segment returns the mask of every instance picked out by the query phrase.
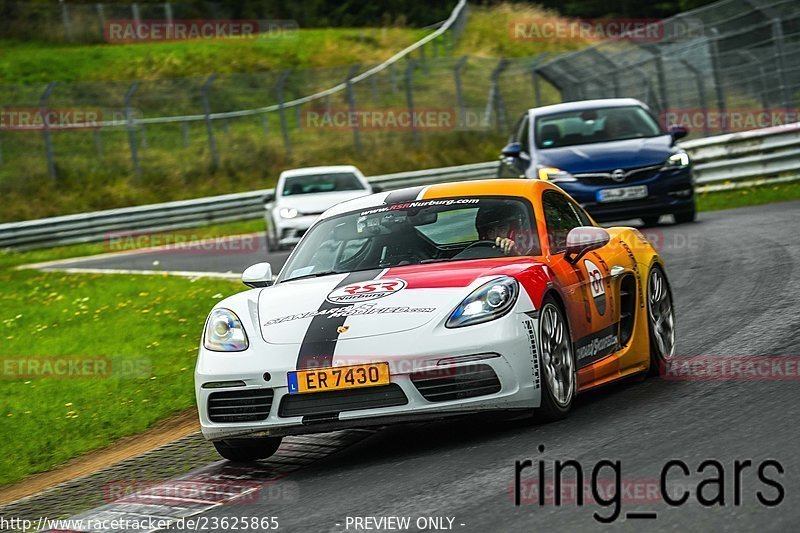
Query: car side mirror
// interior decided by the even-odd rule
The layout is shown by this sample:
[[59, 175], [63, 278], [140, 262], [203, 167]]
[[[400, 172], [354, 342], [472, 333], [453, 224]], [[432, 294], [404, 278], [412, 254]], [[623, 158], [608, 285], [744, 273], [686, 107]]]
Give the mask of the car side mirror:
[[689, 134], [688, 129], [682, 126], [676, 125], [674, 124], [669, 126], [668, 131], [673, 140], [676, 141], [685, 137]]
[[274, 192], [269, 192], [264, 195], [262, 199], [264, 204], [267, 204], [275, 200], [275, 196]]
[[372, 192], [375, 193], [379, 193], [384, 191], [383, 187], [379, 185], [371, 185]]
[[245, 270], [242, 275], [242, 282], [247, 286], [253, 288], [261, 288], [271, 286], [273, 283], [273, 277], [271, 264], [267, 262], [263, 262], [252, 265]]
[[501, 152], [503, 156], [508, 157], [519, 157], [522, 151], [522, 145], [518, 142], [511, 142], [504, 147]]
[[571, 229], [567, 236], [565, 259], [572, 264], [576, 263], [581, 257], [590, 251], [598, 249], [606, 245], [610, 240], [610, 234], [604, 229], [592, 226], [582, 226]]

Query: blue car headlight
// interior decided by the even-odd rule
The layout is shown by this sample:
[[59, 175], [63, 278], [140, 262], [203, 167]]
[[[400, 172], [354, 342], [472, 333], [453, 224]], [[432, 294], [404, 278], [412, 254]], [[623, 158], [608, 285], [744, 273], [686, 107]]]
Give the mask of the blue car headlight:
[[237, 315], [232, 311], [223, 308], [219, 308], [212, 311], [209, 315], [204, 333], [203, 345], [207, 350], [221, 352], [234, 352], [243, 351], [247, 349], [249, 345], [248, 339], [241, 322]]
[[516, 301], [519, 292], [518, 283], [514, 278], [506, 276], [491, 281], [481, 286], [471, 293], [452, 313], [445, 324], [446, 328], [455, 328], [477, 324], [497, 319], [508, 313]]

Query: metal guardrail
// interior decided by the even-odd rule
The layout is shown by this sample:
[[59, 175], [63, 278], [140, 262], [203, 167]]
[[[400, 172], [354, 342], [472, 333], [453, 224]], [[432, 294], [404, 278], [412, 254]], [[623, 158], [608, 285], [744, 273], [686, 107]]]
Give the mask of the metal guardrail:
[[[273, 188], [256, 191], [88, 213], [12, 223], [0, 224], [0, 248], [31, 249], [49, 246], [101, 241], [113, 237], [115, 233], [147, 232], [188, 228], [215, 223], [253, 219], [262, 216], [265, 196], [273, 194]], [[690, 153], [693, 163], [699, 191], [714, 191], [763, 182], [774, 183], [800, 179], [800, 123], [784, 127], [757, 130], [687, 141], [680, 144]], [[370, 183], [389, 189], [432, 184], [456, 180], [470, 180], [496, 177], [498, 161], [432, 169], [404, 172], [368, 177]]]

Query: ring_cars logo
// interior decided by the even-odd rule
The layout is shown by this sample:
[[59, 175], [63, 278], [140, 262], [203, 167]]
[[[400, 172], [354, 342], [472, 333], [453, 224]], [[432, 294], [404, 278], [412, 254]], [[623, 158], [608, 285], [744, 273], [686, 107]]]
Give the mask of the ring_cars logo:
[[406, 282], [400, 279], [383, 279], [372, 281], [352, 284], [338, 288], [331, 292], [326, 298], [328, 302], [338, 304], [351, 304], [369, 301], [387, 296], [395, 293], [401, 290], [406, 286]]

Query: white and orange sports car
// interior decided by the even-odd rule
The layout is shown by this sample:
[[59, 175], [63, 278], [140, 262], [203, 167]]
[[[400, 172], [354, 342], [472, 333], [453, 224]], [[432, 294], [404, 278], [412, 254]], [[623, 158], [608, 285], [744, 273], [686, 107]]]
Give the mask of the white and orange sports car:
[[325, 212], [305, 235], [275, 280], [267, 262], [249, 267], [242, 278], [251, 289], [218, 302], [207, 319], [194, 379], [202, 429], [223, 457], [238, 461], [256, 460], [273, 454], [283, 436], [489, 410], [530, 410], [546, 420], [565, 417], [578, 393], [624, 377], [651, 371], [673, 356], [675, 336], [671, 295], [662, 259], [637, 229], [623, 227], [602, 229], [562, 190], [548, 182], [523, 180], [487, 180], [419, 187], [375, 194], [339, 204]]

